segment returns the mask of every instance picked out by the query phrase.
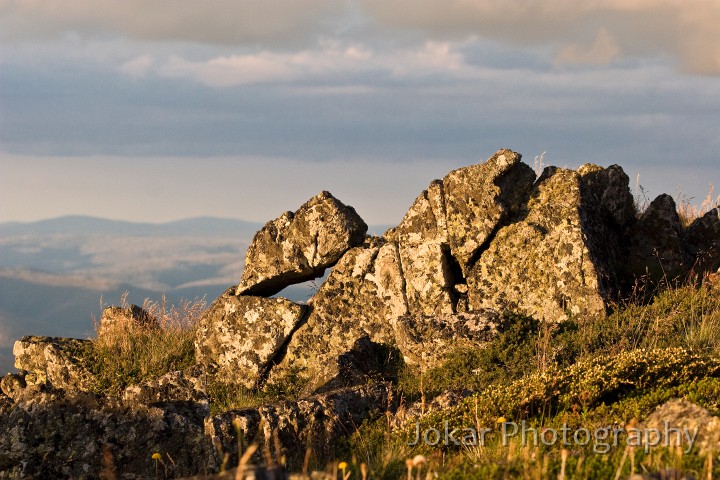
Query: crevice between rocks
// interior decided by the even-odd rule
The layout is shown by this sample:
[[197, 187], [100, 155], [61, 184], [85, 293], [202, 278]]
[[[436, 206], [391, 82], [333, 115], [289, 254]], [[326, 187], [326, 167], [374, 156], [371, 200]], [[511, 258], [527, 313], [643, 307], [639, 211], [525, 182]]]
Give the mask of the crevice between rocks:
[[282, 363], [287, 353], [288, 347], [297, 331], [307, 324], [308, 319], [312, 312], [312, 306], [308, 305], [305, 305], [304, 312], [295, 326], [291, 331], [275, 354], [266, 364], [261, 371], [255, 385], [255, 389], [260, 389], [265, 385], [273, 368]]

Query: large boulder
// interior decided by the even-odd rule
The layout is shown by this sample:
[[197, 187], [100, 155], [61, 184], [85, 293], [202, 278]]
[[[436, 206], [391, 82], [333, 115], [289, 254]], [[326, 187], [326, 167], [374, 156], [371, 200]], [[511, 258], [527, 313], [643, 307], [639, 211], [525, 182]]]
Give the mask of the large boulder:
[[706, 214], [692, 222], [686, 231], [686, 236], [689, 253], [692, 255], [693, 263], [693, 267], [697, 273], [714, 272], [720, 268], [720, 208], [716, 207], [707, 212]]
[[286, 212], [276, 219], [267, 223], [255, 236], [247, 252], [244, 273], [235, 293], [266, 296], [273, 295], [289, 285], [320, 277], [327, 268], [335, 264], [348, 249], [362, 244], [368, 227], [351, 206], [346, 206], [328, 192], [323, 191], [300, 207], [295, 213]]
[[492, 238], [496, 231], [521, 210], [535, 178], [534, 171], [520, 162], [522, 156], [509, 150], [500, 150], [485, 162], [451, 171], [442, 181], [436, 179], [417, 198], [397, 227], [386, 232], [385, 238], [398, 243], [406, 287], [406, 293], [410, 314], [422, 316], [451, 314], [464, 309], [464, 278], [480, 252]]
[[28, 383], [37, 384], [49, 384], [54, 388], [86, 391], [92, 389], [94, 384], [92, 374], [82, 360], [86, 355], [91, 346], [91, 341], [87, 340], [53, 337], [26, 336], [15, 342], [13, 350], [15, 357], [15, 366], [18, 370], [28, 372], [24, 378]]
[[234, 294], [235, 288], [230, 288], [214, 302], [200, 320], [196, 337], [196, 360], [200, 363], [219, 368], [219, 372], [227, 381], [234, 382], [249, 388], [253, 388], [305, 317], [307, 307], [282, 298], [267, 298], [251, 296], [238, 296]]
[[279, 385], [292, 380], [305, 385], [304, 392], [313, 392], [338, 374], [338, 357], [352, 349], [355, 341], [366, 335], [375, 343], [392, 343], [394, 337], [389, 319], [408, 313], [399, 254], [396, 244], [378, 239], [372, 239], [365, 246], [352, 249], [346, 253], [309, 303], [311, 310], [307, 321], [295, 332], [281, 363], [272, 369], [268, 381], [271, 385]]
[[627, 236], [629, 251], [627, 265], [628, 272], [631, 278], [647, 277], [651, 282], [666, 281], [674, 280], [687, 273], [690, 261], [686, 251], [685, 235], [673, 197], [663, 193], [653, 200], [634, 225], [630, 228]]
[[[603, 206], [612, 203], [607, 199], [603, 201], [587, 187], [581, 174], [571, 170], [548, 167], [534, 187], [524, 215], [517, 221], [499, 230], [487, 250], [483, 252], [468, 276], [470, 310], [478, 310], [483, 308], [510, 309], [547, 321], [561, 321], [573, 316], [584, 318], [601, 317], [605, 315], [606, 303], [612, 298], [616, 267], [620, 262], [618, 251], [619, 236], [603, 220]], [[618, 206], [614, 211], [624, 211]]]

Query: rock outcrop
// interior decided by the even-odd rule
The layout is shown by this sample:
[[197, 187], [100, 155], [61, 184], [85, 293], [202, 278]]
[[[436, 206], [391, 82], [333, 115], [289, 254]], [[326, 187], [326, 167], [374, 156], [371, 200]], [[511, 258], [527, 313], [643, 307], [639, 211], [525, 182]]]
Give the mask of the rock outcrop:
[[213, 303], [201, 319], [196, 336], [196, 359], [199, 363], [217, 367], [220, 373], [229, 381], [252, 389], [286, 343], [292, 333], [304, 319], [307, 307], [281, 298], [267, 298], [251, 296], [238, 296], [234, 294], [234, 288], [230, 288]]
[[[301, 466], [308, 446], [318, 462], [333, 459], [336, 445], [365, 422], [386, 414], [395, 425], [462, 402], [470, 391], [448, 391], [427, 403], [423, 391], [421, 401], [398, 407], [392, 386], [407, 366], [424, 370], [441, 367], [457, 348], [481, 348], [500, 334], [503, 340], [521, 324], [506, 324], [508, 311], [524, 314], [532, 324], [577, 319], [587, 323], [602, 317], [633, 274], [660, 273], [678, 278], [692, 268], [699, 274], [720, 269], [720, 210], [716, 208], [683, 229], [672, 198], [663, 194], [637, 219], [627, 176], [619, 166], [584, 165], [576, 171], [548, 166], [538, 179], [516, 152], [501, 149], [485, 162], [452, 171], [441, 180], [435, 180], [415, 200], [398, 226], [379, 237], [366, 236], [367, 226], [354, 210], [325, 192], [265, 225], [256, 235], [247, 253], [243, 279], [216, 299], [200, 320], [195, 335], [195, 364], [189, 365], [184, 349], [182, 366], [165, 368], [153, 377], [121, 373], [122, 387], [99, 392], [104, 376], [93, 377], [93, 341], [26, 336], [14, 344], [18, 373], [0, 378], [0, 478], [138, 478], [198, 475], [238, 464], [238, 451], [253, 441], [260, 447], [254, 458], [272, 464], [285, 457], [291, 469]], [[98, 330], [100, 340], [107, 341], [130, 326], [152, 334], [159, 322], [139, 307], [105, 309]], [[306, 306], [271, 296], [291, 284], [322, 276], [330, 266], [332, 271]], [[648, 426], [673, 416], [675, 412], [708, 420], [707, 412], [694, 405], [667, 405], [647, 419]], [[705, 437], [717, 443], [714, 422]]]
[[444, 361], [448, 353], [455, 349], [477, 347], [491, 340], [498, 332], [500, 325], [500, 317], [498, 313], [492, 310], [484, 310], [479, 312], [432, 316], [427, 317], [401, 316], [392, 321], [395, 334], [395, 341], [406, 363], [420, 366], [424, 369], [440, 366]]
[[286, 212], [276, 219], [266, 224], [255, 236], [247, 252], [244, 272], [236, 293], [269, 296], [278, 292], [289, 285], [320, 277], [328, 267], [333, 266], [348, 249], [363, 244], [367, 226], [352, 207], [344, 205], [325, 190], [301, 206], [295, 213]]
[[229, 464], [237, 464], [238, 432], [242, 435], [242, 442], [255, 441], [272, 453], [275, 459], [285, 456], [289, 465], [300, 470], [306, 450], [310, 448], [318, 460], [325, 461], [333, 458], [334, 450], [339, 440], [356, 429], [365, 420], [381, 416], [389, 405], [389, 385], [381, 383], [371, 383], [366, 385], [341, 389], [295, 401], [288, 401], [252, 409], [225, 412], [205, 419], [205, 429], [213, 445], [219, 446], [214, 460], [218, 467], [223, 460], [224, 453], [230, 453]]

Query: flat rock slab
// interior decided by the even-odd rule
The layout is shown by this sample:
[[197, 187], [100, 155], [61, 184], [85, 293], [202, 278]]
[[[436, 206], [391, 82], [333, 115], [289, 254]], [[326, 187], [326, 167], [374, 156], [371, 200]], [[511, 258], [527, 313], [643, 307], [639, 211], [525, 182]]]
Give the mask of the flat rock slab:
[[276, 219], [267, 223], [255, 236], [247, 252], [244, 273], [235, 293], [265, 296], [270, 296], [280, 291], [287, 286], [322, 276], [326, 268], [335, 264], [347, 250], [363, 243], [368, 227], [353, 208], [345, 205], [328, 192], [324, 191], [300, 207], [296, 212], [286, 212]]
[[234, 287], [229, 289], [215, 301], [201, 319], [196, 338], [196, 358], [199, 363], [216, 366], [225, 380], [235, 382], [248, 388], [254, 387], [269, 364], [273, 360], [303, 319], [307, 308], [282, 298], [267, 298], [252, 296], [236, 296]]

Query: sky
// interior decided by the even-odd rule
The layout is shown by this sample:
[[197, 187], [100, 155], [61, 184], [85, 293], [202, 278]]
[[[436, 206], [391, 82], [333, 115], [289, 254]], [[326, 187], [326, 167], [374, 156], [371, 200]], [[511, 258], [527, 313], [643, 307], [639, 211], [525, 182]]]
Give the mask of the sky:
[[700, 204], [712, 183], [720, 189], [720, 8], [719, 0], [269, 0], [62, 0], [0, 0], [0, 221], [32, 221], [74, 213], [134, 221], [160, 222], [205, 215], [267, 222], [325, 189], [352, 207], [370, 224], [395, 224], [429, 182], [458, 167], [481, 162], [503, 147], [520, 152], [531, 167], [542, 154], [543, 163], [574, 168], [586, 163], [623, 165], [635, 190], [638, 183], [650, 198], [665, 192]]

